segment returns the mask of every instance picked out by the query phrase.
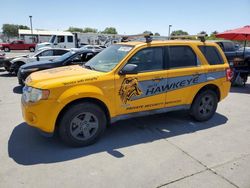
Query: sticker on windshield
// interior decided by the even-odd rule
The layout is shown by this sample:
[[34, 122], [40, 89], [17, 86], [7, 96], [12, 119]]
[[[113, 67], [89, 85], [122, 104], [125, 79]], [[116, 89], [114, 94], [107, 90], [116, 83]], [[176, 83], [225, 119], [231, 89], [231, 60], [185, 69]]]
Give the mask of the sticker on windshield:
[[131, 47], [125, 46], [121, 46], [118, 50], [118, 51], [122, 51], [127, 52], [131, 50], [133, 48]]

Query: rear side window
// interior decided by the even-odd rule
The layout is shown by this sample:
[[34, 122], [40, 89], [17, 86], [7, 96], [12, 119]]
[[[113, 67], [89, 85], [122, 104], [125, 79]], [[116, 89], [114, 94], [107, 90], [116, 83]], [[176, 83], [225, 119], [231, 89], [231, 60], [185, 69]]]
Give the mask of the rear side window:
[[190, 67], [197, 66], [197, 57], [195, 53], [193, 51], [189, 46], [171, 46], [167, 47], [167, 53], [168, 65], [169, 69], [186, 67]]
[[216, 47], [212, 46], [199, 46], [199, 48], [207, 60], [207, 62], [211, 65], [224, 64], [224, 62], [219, 52]]
[[68, 52], [69, 51], [63, 50], [55, 50], [53, 52], [55, 57], [56, 56], [60, 56]]
[[67, 41], [71, 43], [73, 42], [73, 36], [67, 36]]

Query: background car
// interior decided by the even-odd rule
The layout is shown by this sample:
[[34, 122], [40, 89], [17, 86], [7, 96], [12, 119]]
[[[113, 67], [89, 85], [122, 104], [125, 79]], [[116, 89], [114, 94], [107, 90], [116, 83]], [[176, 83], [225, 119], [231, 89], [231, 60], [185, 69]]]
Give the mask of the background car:
[[3, 67], [3, 63], [5, 59], [5, 53], [0, 50], [0, 67]]
[[11, 43], [1, 43], [0, 45], [0, 49], [4, 50], [5, 52], [9, 52], [11, 50], [29, 50], [30, 52], [34, 52], [35, 50], [36, 44], [33, 43], [33, 44], [24, 43], [26, 42], [22, 40], [14, 40], [16, 41], [12, 41]]
[[19, 67], [27, 63], [30, 63], [35, 61], [52, 60], [70, 51], [69, 49], [53, 48], [46, 48], [42, 50], [38, 50], [36, 53], [29, 55], [23, 56], [15, 58], [9, 61], [6, 61], [5, 64], [6, 70], [7, 70], [12, 73], [13, 71], [16, 75], [17, 74]]
[[62, 56], [55, 59], [54, 60], [40, 61], [29, 63], [22, 65], [19, 70], [17, 75], [18, 77], [18, 81], [20, 85], [24, 85], [24, 82], [25, 80], [31, 73], [42, 70], [53, 68], [70, 65], [81, 65], [85, 63], [93, 57], [100, 52], [96, 52], [92, 50], [83, 50], [80, 49], [76, 50], [72, 50], [63, 55]]
[[102, 48], [96, 45], [86, 45], [82, 47], [79, 49], [86, 50], [92, 50], [97, 52], [101, 52], [104, 48]]

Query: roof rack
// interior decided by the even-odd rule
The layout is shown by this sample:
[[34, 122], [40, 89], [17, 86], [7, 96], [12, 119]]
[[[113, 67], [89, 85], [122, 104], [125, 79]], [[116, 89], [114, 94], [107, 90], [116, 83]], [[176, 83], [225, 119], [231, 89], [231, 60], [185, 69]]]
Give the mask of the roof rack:
[[160, 41], [168, 40], [182, 39], [181, 40], [187, 39], [191, 39], [191, 40], [195, 38], [195, 39], [199, 39], [201, 42], [205, 42], [208, 35], [207, 34], [189, 35], [171, 35], [170, 37], [162, 36], [155, 36], [151, 33], [147, 33], [145, 34], [140, 34], [136, 35], [124, 36], [123, 42], [134, 41], [136, 41], [145, 42], [146, 39], [146, 44], [147, 43], [151, 43], [149, 42], [162, 40]]
[[170, 39], [188, 39], [193, 38], [198, 39], [202, 42], [205, 42], [206, 41], [206, 37], [209, 35], [205, 34], [199, 34], [197, 35], [174, 35], [170, 36]]

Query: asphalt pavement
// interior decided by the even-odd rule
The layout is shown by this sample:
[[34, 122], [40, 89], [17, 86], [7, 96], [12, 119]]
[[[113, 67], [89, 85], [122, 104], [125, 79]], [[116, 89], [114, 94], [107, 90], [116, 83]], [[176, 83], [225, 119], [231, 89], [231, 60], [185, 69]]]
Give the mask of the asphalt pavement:
[[18, 85], [16, 77], [9, 75], [0, 68], [0, 174], [0, 188], [23, 188], [64, 187], [109, 188], [113, 187], [118, 188], [145, 188], [168, 187], [230, 188], [237, 187], [250, 188], [250, 81], [244, 88], [240, 87], [232, 88], [228, 97], [219, 104], [217, 112], [210, 121], [203, 123], [194, 122], [185, 111], [175, 112], [122, 121], [116, 123], [109, 127], [102, 138], [94, 145], [82, 148], [71, 148], [64, 145], [57, 136], [50, 138], [43, 137], [34, 129], [24, 123], [21, 115], [20, 102], [22, 88]]

